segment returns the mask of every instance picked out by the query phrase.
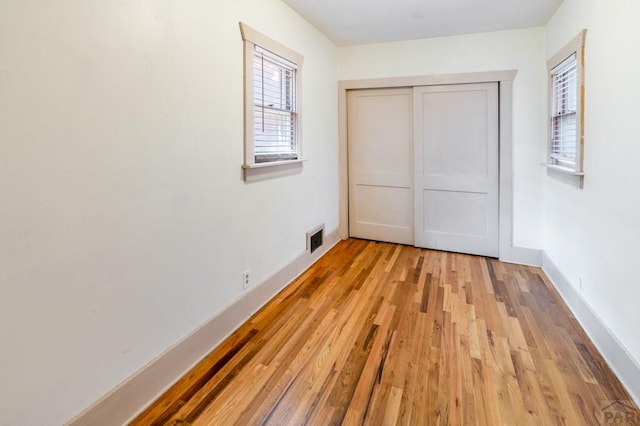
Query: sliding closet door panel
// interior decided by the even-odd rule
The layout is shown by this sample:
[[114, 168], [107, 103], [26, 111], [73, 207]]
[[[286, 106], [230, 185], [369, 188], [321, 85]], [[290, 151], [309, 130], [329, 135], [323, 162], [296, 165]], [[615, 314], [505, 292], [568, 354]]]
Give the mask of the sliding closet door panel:
[[415, 244], [421, 247], [498, 257], [498, 83], [475, 84], [419, 87], [414, 88], [414, 171], [415, 175], [414, 192]]
[[412, 89], [396, 89], [355, 90], [348, 93], [349, 201], [349, 219], [350, 235], [359, 238], [413, 245], [413, 186]]

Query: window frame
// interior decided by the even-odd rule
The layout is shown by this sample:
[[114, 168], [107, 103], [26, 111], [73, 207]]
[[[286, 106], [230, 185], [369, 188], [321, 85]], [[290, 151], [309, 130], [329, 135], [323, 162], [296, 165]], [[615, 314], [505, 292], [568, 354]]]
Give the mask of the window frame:
[[[240, 28], [244, 46], [244, 161], [242, 167], [245, 172], [245, 180], [252, 180], [252, 177], [269, 177], [273, 175], [286, 174], [299, 168], [303, 162], [302, 137], [302, 68], [304, 60], [303, 56], [273, 39], [261, 33], [240, 21]], [[256, 46], [278, 56], [295, 65], [295, 101], [296, 107], [295, 136], [297, 159], [287, 159], [263, 162], [256, 162], [254, 135], [254, 58]]]
[[[584, 172], [583, 166], [584, 148], [584, 116], [585, 110], [584, 101], [585, 87], [584, 82], [585, 66], [585, 43], [587, 30], [584, 29], [575, 37], [547, 61], [548, 95], [548, 103], [547, 158], [544, 165], [555, 172], [576, 176], [579, 180], [578, 184], [582, 188]], [[554, 113], [554, 100], [556, 96], [554, 89], [554, 71], [573, 55], [576, 55], [576, 121], [575, 162], [573, 166], [556, 158], [553, 151]]]

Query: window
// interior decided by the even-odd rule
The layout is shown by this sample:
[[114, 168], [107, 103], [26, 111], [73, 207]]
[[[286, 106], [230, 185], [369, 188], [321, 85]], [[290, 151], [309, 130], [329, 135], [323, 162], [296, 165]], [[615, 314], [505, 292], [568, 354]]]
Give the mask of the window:
[[296, 90], [295, 83], [297, 70], [296, 65], [256, 45], [254, 51], [253, 76], [253, 129], [255, 163], [298, 159], [297, 140], [297, 123]]
[[550, 159], [560, 165], [574, 169], [576, 167], [577, 141], [577, 57], [575, 53], [551, 71], [552, 89], [551, 138]]
[[302, 150], [300, 133], [300, 97], [302, 56], [282, 45], [276, 41], [254, 30], [245, 24], [240, 22], [241, 31], [244, 42], [245, 56], [244, 74], [245, 88], [245, 155], [243, 169], [247, 170], [267, 167], [289, 166], [302, 162]]
[[577, 176], [583, 176], [583, 167], [584, 91], [584, 50], [586, 30], [583, 30], [579, 35], [552, 58], [548, 61], [549, 77], [549, 108], [550, 114], [548, 160], [546, 165], [555, 170]]

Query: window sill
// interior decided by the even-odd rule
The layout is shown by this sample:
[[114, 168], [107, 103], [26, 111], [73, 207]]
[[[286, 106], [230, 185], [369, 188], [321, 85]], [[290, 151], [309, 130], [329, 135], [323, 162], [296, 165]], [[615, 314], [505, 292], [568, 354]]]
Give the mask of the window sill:
[[303, 162], [308, 160], [297, 159], [299, 160], [291, 160], [270, 162], [249, 164], [242, 165], [245, 182], [251, 182], [269, 179], [277, 177], [302, 173]]
[[241, 167], [244, 169], [255, 169], [272, 167], [276, 167], [286, 165], [290, 165], [304, 162], [307, 160], [299, 159], [291, 160], [275, 161], [259, 163], [246, 164]]
[[548, 176], [572, 186], [582, 189], [584, 184], [584, 172], [578, 172], [571, 168], [545, 163], [541, 164], [547, 168], [547, 176]]
[[574, 176], [584, 176], [584, 172], [579, 172], [569, 167], [566, 167], [553, 164], [545, 163], [541, 164], [549, 169]]

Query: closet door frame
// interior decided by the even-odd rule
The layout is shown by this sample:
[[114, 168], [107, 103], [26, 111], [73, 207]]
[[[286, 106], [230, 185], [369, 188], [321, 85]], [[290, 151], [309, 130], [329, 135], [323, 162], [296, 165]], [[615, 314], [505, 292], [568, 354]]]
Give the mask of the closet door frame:
[[541, 264], [541, 253], [537, 250], [513, 246], [513, 168], [512, 113], [513, 81], [517, 73], [516, 69], [487, 72], [387, 78], [358, 80], [340, 80], [338, 89], [339, 113], [339, 176], [340, 182], [339, 227], [340, 236], [343, 240], [349, 237], [349, 203], [347, 120], [347, 90], [441, 85], [497, 82], [499, 86], [499, 250], [500, 261], [537, 265]]

